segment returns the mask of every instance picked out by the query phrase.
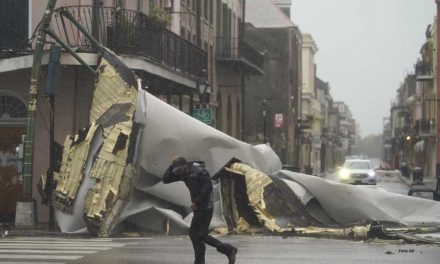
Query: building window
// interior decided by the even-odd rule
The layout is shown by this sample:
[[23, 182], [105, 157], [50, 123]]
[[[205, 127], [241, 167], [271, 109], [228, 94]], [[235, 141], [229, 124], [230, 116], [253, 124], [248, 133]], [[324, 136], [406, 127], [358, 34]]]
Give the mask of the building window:
[[181, 27], [180, 31], [180, 35], [182, 38], [186, 38], [186, 32], [184, 27]]
[[243, 31], [242, 19], [240, 18], [238, 18], [238, 23], [237, 21], [238, 25], [237, 24], [238, 28], [238, 35], [241, 36], [243, 34], [242, 29]]
[[203, 15], [206, 19], [207, 20], [208, 20], [208, 16], [209, 2], [211, 0], [204, 0], [203, 3], [204, 7], [203, 5]]
[[16, 97], [9, 95], [0, 95], [0, 119], [17, 118], [26, 118], [27, 116], [27, 108], [25, 104], [19, 99]]
[[0, 49], [11, 50], [24, 49], [27, 45], [29, 32], [28, 31], [29, 10], [28, 6], [29, 6], [28, 0], [2, 0], [0, 3]]
[[232, 135], [232, 108], [231, 95], [228, 96], [227, 109], [227, 133], [228, 135]]
[[216, 126], [219, 131], [222, 131], [222, 122], [223, 124], [222, 115], [222, 97], [220, 91], [217, 94], [217, 100], [216, 117]]
[[216, 26], [217, 36], [218, 38], [221, 37], [222, 33], [222, 8], [221, 1], [219, 0], [217, 0], [216, 15]]
[[236, 17], [235, 13], [232, 12], [231, 30], [232, 39], [233, 37], [234, 39], [237, 35], [236, 34]]
[[153, 10], [155, 5], [155, 1], [151, 0], [149, 3], [149, 13], [153, 11], [151, 10]]
[[174, 94], [172, 95], [171, 96], [171, 101], [172, 102], [168, 103], [177, 109], [182, 110], [181, 108], [181, 104], [180, 101], [181, 103], [180, 99], [181, 100], [179, 95]]
[[215, 0], [211, 0], [210, 2], [209, 0], [209, 22], [212, 26], [213, 24], [213, 18], [214, 8], [214, 4]]
[[241, 111], [240, 102], [240, 98], [237, 98], [236, 107], [236, 138], [241, 138]]
[[214, 68], [215, 60], [214, 49], [213, 45], [210, 45], [209, 48], [208, 59], [209, 57], [210, 63], [208, 65], [211, 78], [211, 81], [214, 76]]
[[191, 34], [190, 30], [187, 31], [187, 35], [186, 39], [191, 42], [192, 38], [191, 39]]

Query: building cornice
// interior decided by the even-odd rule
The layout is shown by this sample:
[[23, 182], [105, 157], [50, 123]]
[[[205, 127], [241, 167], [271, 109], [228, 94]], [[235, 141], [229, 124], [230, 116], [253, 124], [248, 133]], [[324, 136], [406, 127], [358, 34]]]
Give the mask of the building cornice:
[[303, 41], [302, 42], [303, 48], [308, 48], [312, 49], [315, 54], [318, 50], [318, 48], [312, 36], [308, 33], [303, 33], [302, 36]]

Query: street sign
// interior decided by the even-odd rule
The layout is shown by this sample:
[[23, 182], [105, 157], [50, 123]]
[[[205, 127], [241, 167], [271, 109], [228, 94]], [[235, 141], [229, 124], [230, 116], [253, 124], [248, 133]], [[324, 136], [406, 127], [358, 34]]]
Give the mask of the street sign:
[[285, 123], [284, 116], [282, 113], [275, 113], [274, 116], [273, 122], [273, 126], [276, 128], [283, 128], [284, 126], [284, 121]]
[[209, 108], [194, 108], [192, 111], [191, 115], [195, 118], [204, 123], [208, 125], [210, 125], [212, 124], [212, 120], [211, 109]]

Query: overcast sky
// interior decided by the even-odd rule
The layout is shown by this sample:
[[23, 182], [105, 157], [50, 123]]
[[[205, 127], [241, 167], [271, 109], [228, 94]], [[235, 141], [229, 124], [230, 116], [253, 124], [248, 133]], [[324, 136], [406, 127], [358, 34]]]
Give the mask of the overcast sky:
[[361, 135], [365, 136], [372, 134], [382, 133], [382, 127], [383, 117], [389, 117], [391, 101], [396, 97], [396, 91], [403, 80], [407, 72], [411, 70], [419, 55], [420, 48], [426, 40], [425, 33], [427, 25], [433, 23], [436, 8], [434, 0], [292, 0], [292, 20], [304, 32], [311, 33], [318, 47], [318, 51], [315, 58], [318, 77], [330, 84], [331, 94], [336, 101], [343, 101], [349, 105], [354, 117], [360, 125]]

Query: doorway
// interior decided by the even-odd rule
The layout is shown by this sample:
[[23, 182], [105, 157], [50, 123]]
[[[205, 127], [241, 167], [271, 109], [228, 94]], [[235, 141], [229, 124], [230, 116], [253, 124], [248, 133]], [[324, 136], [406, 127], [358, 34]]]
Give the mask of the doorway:
[[22, 189], [22, 184], [19, 179], [22, 168], [22, 138], [25, 133], [26, 111], [26, 106], [22, 100], [15, 96], [4, 94], [0, 94], [0, 222], [3, 223], [14, 222], [15, 216], [16, 204]]

